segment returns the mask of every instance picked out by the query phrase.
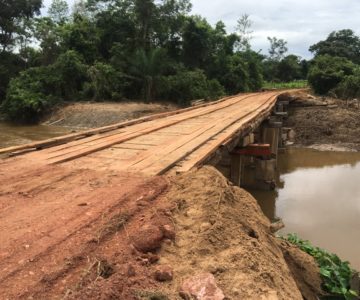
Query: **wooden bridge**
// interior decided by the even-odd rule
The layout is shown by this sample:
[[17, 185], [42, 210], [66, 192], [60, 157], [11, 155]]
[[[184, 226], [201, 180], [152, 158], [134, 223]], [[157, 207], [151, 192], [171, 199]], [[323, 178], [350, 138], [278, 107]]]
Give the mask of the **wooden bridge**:
[[[257, 158], [256, 175], [256, 182], [267, 186], [271, 177], [267, 171], [272, 166], [274, 149], [268, 145], [277, 147], [279, 132], [276, 120], [285, 114], [281, 112], [281, 102], [277, 103], [278, 96], [283, 92], [268, 92], [239, 95], [191, 108], [151, 116], [123, 123], [35, 143], [0, 150], [0, 155], [9, 156], [0, 160], [0, 299], [53, 299], [52, 295], [64, 295], [69, 280], [73, 280], [70, 271], [76, 268], [80, 272], [88, 268], [85, 258], [103, 254], [107, 246], [101, 234], [108, 234], [112, 224], [122, 216], [127, 216], [137, 224], [142, 224], [145, 215], [151, 215], [162, 200], [160, 196], [168, 186], [168, 180], [162, 176], [153, 176], [175, 172], [184, 172], [216, 159], [220, 153], [230, 153], [231, 178], [234, 184], [240, 185], [241, 171], [247, 159], [254, 161], [245, 155], [272, 155], [267, 158]], [[242, 146], [253, 143], [251, 133], [259, 127], [266, 151], [256, 144], [233, 150], [238, 145]], [[118, 240], [115, 247], [125, 247], [129, 239], [126, 232], [117, 232]], [[273, 123], [265, 121], [271, 116], [276, 119]], [[119, 256], [126, 264], [126, 257]], [[128, 224], [127, 230], [133, 226]]]
[[104, 170], [108, 169], [127, 172], [143, 173], [149, 175], [160, 175], [169, 171], [184, 172], [202, 164], [208, 160], [221, 148], [227, 145], [229, 149], [235, 147], [239, 138], [251, 132], [270, 115], [281, 92], [277, 91], [238, 95], [195, 107], [156, 115], [118, 124], [36, 143], [0, 150], [0, 154], [9, 154], [16, 157], [13, 161], [21, 167], [22, 161], [26, 160], [26, 164], [39, 166], [56, 164], [66, 164], [72, 168], [92, 168]]

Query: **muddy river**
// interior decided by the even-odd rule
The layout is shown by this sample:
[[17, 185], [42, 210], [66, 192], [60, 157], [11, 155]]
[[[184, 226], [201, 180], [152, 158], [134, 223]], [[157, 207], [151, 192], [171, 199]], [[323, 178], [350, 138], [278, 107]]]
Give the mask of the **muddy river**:
[[281, 218], [287, 226], [279, 234], [297, 233], [299, 237], [312, 241], [313, 244], [338, 254], [342, 259], [350, 261], [353, 268], [360, 269], [360, 153], [330, 152], [321, 152], [309, 149], [290, 149], [285, 153], [280, 155], [278, 167], [277, 190], [272, 192], [251, 192], [258, 200], [266, 215], [273, 220]]
[[29, 143], [33, 141], [42, 140], [50, 138], [67, 134], [72, 131], [70, 129], [59, 127], [40, 125], [28, 126], [14, 125], [2, 122], [0, 122], [0, 148]]

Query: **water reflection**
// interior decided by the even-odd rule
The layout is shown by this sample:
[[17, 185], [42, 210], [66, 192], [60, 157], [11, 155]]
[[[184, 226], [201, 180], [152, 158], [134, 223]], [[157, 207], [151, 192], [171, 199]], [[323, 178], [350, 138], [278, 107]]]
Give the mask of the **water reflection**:
[[68, 128], [40, 125], [28, 126], [16, 125], [0, 122], [0, 148], [29, 143], [35, 141], [42, 140], [58, 136], [64, 135], [72, 131]]
[[295, 231], [302, 238], [311, 240], [315, 244], [339, 255], [344, 259], [350, 261], [353, 267], [360, 269], [360, 153], [324, 152], [308, 149], [291, 149], [286, 153], [279, 156], [279, 172], [277, 180], [278, 186], [277, 191], [267, 192], [251, 191], [258, 200], [268, 218], [272, 220], [282, 218], [287, 227], [280, 233], [285, 234]]

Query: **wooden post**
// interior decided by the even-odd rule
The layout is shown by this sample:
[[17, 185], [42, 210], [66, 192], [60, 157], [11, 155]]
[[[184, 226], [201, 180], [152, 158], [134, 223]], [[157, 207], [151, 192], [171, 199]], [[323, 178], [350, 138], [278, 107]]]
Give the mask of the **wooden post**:
[[239, 186], [240, 188], [241, 182], [241, 176], [242, 162], [241, 155], [234, 153], [236, 154], [231, 154], [230, 173], [230, 179], [234, 185]]

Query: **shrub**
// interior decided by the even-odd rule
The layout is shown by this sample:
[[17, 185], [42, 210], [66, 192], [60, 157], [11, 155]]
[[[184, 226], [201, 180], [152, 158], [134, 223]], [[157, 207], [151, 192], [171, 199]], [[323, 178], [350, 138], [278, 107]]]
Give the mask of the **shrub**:
[[13, 77], [17, 76], [20, 71], [23, 70], [25, 64], [24, 62], [18, 55], [11, 53], [3, 51], [2, 53], [0, 50], [0, 103], [5, 99], [6, 93], [7, 88], [10, 81]]
[[36, 122], [43, 113], [54, 103], [55, 99], [50, 94], [53, 79], [51, 67], [38, 67], [36, 68], [31, 68], [25, 71], [21, 72], [19, 76], [11, 80], [7, 93], [6, 99], [2, 105], [2, 109], [11, 120], [22, 122]]
[[83, 60], [80, 54], [72, 50], [70, 50], [60, 55], [53, 65], [53, 69], [57, 78], [54, 82], [54, 88], [57, 95], [66, 100], [72, 100], [79, 97], [79, 92], [83, 89], [83, 85], [87, 78], [87, 70], [88, 68], [86, 64], [84, 64]]
[[327, 94], [330, 90], [334, 88], [347, 76], [353, 74], [354, 68], [354, 64], [345, 58], [339, 57], [332, 57], [328, 55], [319, 56], [314, 59], [310, 68], [308, 78], [309, 83], [316, 93], [321, 94]]
[[346, 76], [333, 90], [333, 91], [337, 96], [341, 98], [346, 99], [360, 98], [360, 69], [358, 68], [357, 68], [353, 75]]
[[289, 234], [285, 239], [291, 243], [299, 247], [303, 251], [309, 254], [314, 257], [316, 261], [320, 268], [320, 272], [323, 282], [325, 290], [333, 294], [342, 296], [346, 299], [353, 299], [358, 295], [354, 291], [350, 289], [350, 283], [352, 272], [348, 262], [341, 261], [337, 255], [328, 253], [324, 250], [317, 247], [312, 246], [309, 241], [305, 241], [299, 238], [294, 234]]
[[245, 61], [241, 55], [237, 54], [230, 57], [227, 67], [228, 68], [226, 73], [221, 80], [221, 82], [229, 94], [236, 94], [240, 92], [248, 91], [250, 89], [249, 84], [249, 76], [248, 67]]
[[184, 106], [189, 104], [190, 100], [201, 99], [207, 99], [212, 100], [224, 95], [224, 89], [218, 81], [214, 79], [209, 81], [206, 76], [202, 70], [197, 69], [193, 71], [187, 71], [181, 70], [178, 74], [165, 77], [162, 77], [162, 81], [161, 86], [159, 90], [159, 94], [161, 98], [166, 100], [175, 101], [179, 104]]
[[85, 84], [85, 91], [86, 96], [90, 97], [94, 100], [117, 100], [123, 98], [123, 90], [128, 84], [127, 80], [122, 73], [114, 69], [111, 65], [99, 62], [97, 62], [87, 70], [90, 81]]

